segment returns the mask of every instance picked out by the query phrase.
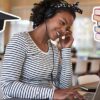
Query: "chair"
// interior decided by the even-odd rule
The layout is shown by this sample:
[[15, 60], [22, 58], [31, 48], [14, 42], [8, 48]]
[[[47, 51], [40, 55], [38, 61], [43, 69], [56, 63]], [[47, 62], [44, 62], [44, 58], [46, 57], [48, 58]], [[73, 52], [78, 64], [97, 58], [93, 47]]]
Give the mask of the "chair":
[[76, 63], [75, 71], [74, 74], [79, 75], [85, 74], [87, 71], [87, 64], [88, 64], [87, 60], [84, 60], [78, 59]]
[[100, 79], [98, 75], [92, 75], [94, 74], [90, 75], [86, 75], [80, 76], [78, 78], [78, 83], [79, 85], [84, 84], [95, 82], [99, 81]]
[[98, 73], [100, 69], [100, 61], [98, 60], [91, 60], [91, 64], [90, 68], [89, 73]]
[[77, 81], [78, 77], [78, 76], [83, 75], [87, 73], [87, 67], [88, 61], [86, 60], [82, 60], [78, 58], [76, 62], [75, 70], [73, 74], [73, 78], [72, 83], [73, 81], [73, 86], [77, 85], [78, 83], [78, 79]]

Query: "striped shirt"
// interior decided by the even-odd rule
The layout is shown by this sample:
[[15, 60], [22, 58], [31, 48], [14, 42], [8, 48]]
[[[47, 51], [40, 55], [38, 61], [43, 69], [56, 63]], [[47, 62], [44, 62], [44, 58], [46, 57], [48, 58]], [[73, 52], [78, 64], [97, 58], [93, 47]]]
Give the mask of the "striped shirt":
[[1, 85], [3, 92], [6, 97], [7, 98], [12, 97], [22, 98], [39, 99], [43, 99], [48, 98], [51, 100], [53, 99], [54, 90], [55, 90], [51, 81], [51, 71], [53, 75], [53, 80], [55, 84], [54, 87], [65, 88], [70, 87], [72, 84], [72, 75], [71, 56], [71, 49], [69, 48], [63, 48], [62, 51], [62, 60], [60, 64], [59, 63], [59, 52], [57, 47], [50, 42], [50, 40], [48, 41], [48, 45], [49, 47], [48, 52], [44, 52], [40, 49], [38, 47], [32, 39], [28, 32], [22, 32], [24, 33], [19, 33], [14, 35], [9, 42], [6, 48], [6, 50], [2, 66], [1, 79]]

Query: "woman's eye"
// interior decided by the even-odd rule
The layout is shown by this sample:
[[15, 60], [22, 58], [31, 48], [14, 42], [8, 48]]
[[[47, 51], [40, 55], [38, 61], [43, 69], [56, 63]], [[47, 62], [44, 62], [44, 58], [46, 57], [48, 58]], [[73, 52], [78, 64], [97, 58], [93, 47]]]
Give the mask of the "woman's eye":
[[61, 21], [60, 22], [61, 25], [65, 25], [65, 22]]

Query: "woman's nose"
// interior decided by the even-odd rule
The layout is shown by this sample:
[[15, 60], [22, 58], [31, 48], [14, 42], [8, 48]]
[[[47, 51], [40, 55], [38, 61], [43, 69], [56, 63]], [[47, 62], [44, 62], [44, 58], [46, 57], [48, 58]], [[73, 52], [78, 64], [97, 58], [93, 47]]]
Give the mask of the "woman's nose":
[[69, 28], [67, 26], [63, 27], [63, 30], [62, 31], [64, 35], [68, 30], [69, 32]]

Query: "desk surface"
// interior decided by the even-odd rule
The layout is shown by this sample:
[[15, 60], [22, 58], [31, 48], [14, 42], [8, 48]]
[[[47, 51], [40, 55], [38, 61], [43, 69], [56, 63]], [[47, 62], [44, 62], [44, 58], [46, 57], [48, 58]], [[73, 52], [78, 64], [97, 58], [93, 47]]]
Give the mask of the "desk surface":
[[[99, 82], [89, 83], [88, 84], [82, 84], [83, 85], [74, 86], [70, 88], [78, 91], [81, 95], [84, 95], [85, 93], [88, 93], [86, 91], [83, 91], [80, 89], [80, 86], [83, 86], [84, 85], [84, 86], [88, 86], [88, 85], [90, 86], [91, 85], [93, 86], [93, 85], [96, 85], [97, 86]], [[34, 99], [19, 99], [19, 98], [4, 99], [4, 100], [34, 100]], [[43, 100], [49, 100], [49, 99], [43, 99]], [[35, 99], [36, 100], [36, 99]], [[38, 100], [39, 100], [39, 99]]]

